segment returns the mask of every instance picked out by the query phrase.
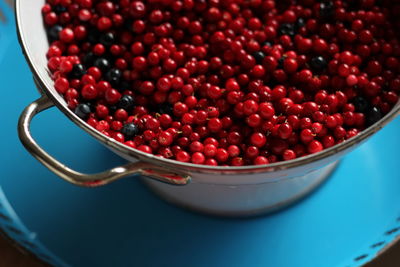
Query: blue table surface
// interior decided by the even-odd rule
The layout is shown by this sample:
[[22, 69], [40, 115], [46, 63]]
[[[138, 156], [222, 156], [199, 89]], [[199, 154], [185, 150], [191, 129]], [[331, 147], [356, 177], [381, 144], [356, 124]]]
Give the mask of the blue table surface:
[[[7, 38], [0, 39], [0, 79], [1, 95], [0, 116], [1, 164], [3, 171], [0, 177], [0, 184], [13, 207], [27, 227], [36, 233], [36, 238], [67, 263], [76, 266], [269, 266], [286, 267], [357, 266], [371, 259], [380, 248], [370, 248], [374, 243], [382, 241], [387, 244], [397, 233], [385, 234], [389, 230], [400, 225], [400, 176], [398, 170], [398, 151], [400, 147], [400, 118], [395, 120], [365, 144], [347, 156], [329, 180], [312, 195], [300, 203], [279, 213], [251, 219], [224, 219], [205, 216], [181, 210], [164, 202], [153, 195], [135, 178], [122, 180], [108, 186], [94, 189], [80, 188], [62, 181], [35, 160], [24, 150], [17, 137], [16, 123], [23, 108], [39, 96], [33, 84], [30, 72], [24, 60], [13, 31]], [[33, 122], [32, 132], [42, 146], [61, 161], [80, 171], [95, 172], [119, 165], [124, 161], [100, 145], [66, 118], [61, 112], [54, 108], [39, 115]], [[364, 255], [361, 260], [354, 259]]]

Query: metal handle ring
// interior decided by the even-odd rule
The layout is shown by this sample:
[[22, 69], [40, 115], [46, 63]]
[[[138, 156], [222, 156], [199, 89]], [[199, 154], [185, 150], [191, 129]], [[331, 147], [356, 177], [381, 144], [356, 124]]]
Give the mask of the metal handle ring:
[[36, 159], [61, 178], [73, 184], [88, 187], [93, 187], [107, 184], [122, 178], [138, 174], [166, 183], [173, 185], [185, 185], [189, 183], [191, 179], [190, 175], [180, 174], [167, 169], [152, 165], [148, 163], [140, 161], [113, 168], [103, 172], [95, 174], [84, 174], [71, 169], [54, 158], [41, 148], [33, 138], [30, 131], [31, 122], [34, 116], [42, 111], [43, 111], [55, 105], [45, 96], [42, 97], [28, 105], [20, 116], [18, 124], [18, 132], [20, 140], [24, 146]]

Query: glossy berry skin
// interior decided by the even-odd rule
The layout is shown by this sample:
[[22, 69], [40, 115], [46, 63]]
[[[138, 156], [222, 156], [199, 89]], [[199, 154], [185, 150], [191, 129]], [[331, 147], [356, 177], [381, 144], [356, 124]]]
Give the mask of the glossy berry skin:
[[327, 67], [327, 63], [325, 59], [321, 56], [318, 56], [311, 59], [310, 64], [311, 68], [316, 71], [322, 71]]
[[134, 99], [131, 95], [123, 95], [119, 100], [117, 104], [118, 107], [124, 109], [128, 111], [132, 109], [133, 108], [135, 104]]
[[369, 110], [368, 110], [366, 114], [367, 118], [367, 125], [372, 125], [377, 122], [382, 118], [382, 114], [378, 107], [373, 107]]
[[192, 155], [191, 159], [192, 163], [197, 164], [204, 164], [204, 163], [206, 159], [204, 155], [200, 152], [196, 152]]
[[319, 152], [323, 150], [323, 145], [318, 141], [314, 140], [310, 142], [307, 147], [308, 147], [308, 152], [311, 153], [315, 153]]
[[70, 78], [75, 78], [79, 79], [80, 78], [85, 74], [86, 74], [86, 69], [84, 65], [80, 64], [75, 64], [72, 69], [71, 73], [69, 75]]
[[189, 153], [185, 151], [181, 151], [177, 153], [176, 158], [178, 161], [185, 162], [189, 162], [191, 158]]
[[264, 134], [260, 133], [254, 133], [250, 138], [250, 142], [255, 146], [260, 148], [264, 146], [266, 144], [267, 140], [267, 139]]
[[170, 132], [164, 131], [165, 132], [161, 132], [158, 137], [158, 141], [160, 145], [164, 146], [168, 146], [172, 144], [173, 140], [173, 136]]
[[75, 112], [75, 114], [82, 119], [86, 119], [89, 115], [91, 111], [89, 106], [86, 104], [80, 104], [76, 107]]
[[129, 124], [125, 124], [122, 129], [121, 132], [125, 136], [130, 139], [131, 138], [132, 138], [138, 134], [139, 134], [139, 130], [137, 126], [133, 123], [127, 123]]

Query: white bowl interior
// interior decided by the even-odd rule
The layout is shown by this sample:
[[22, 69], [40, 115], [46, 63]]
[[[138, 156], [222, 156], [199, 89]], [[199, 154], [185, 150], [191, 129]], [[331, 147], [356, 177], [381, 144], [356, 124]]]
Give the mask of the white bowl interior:
[[45, 29], [43, 25], [43, 21], [41, 9], [45, 2], [42, 0], [19, 0], [17, 3], [17, 7], [20, 15], [19, 18], [20, 23], [21, 37], [25, 40], [24, 44], [27, 54], [31, 59], [31, 63], [36, 71], [41, 80], [46, 86], [48, 90], [52, 91], [59, 100], [65, 103], [63, 97], [58, 94], [54, 88], [54, 83], [49, 74], [49, 71], [47, 67], [47, 61], [46, 54], [49, 46]]

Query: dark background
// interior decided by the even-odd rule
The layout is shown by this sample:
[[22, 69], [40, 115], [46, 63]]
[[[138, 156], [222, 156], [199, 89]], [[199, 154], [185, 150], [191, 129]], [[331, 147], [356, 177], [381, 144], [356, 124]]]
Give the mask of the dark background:
[[[31, 255], [21, 250], [10, 240], [3, 236], [0, 236], [0, 267], [44, 267], [48, 266], [41, 263]], [[395, 267], [400, 266], [400, 244], [398, 241], [397, 244], [390, 248], [372, 262], [364, 266], [366, 267]]]

